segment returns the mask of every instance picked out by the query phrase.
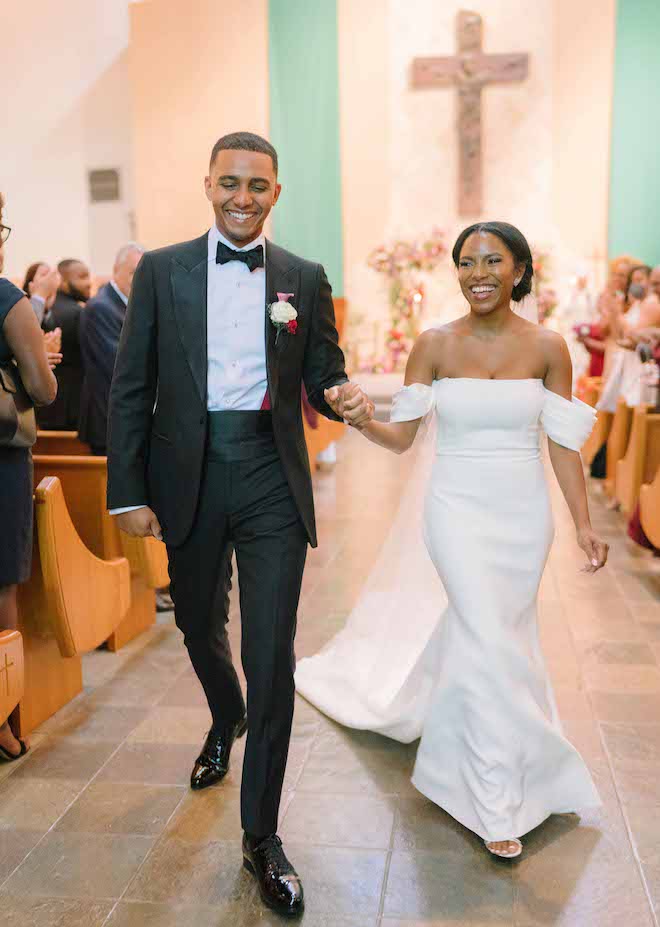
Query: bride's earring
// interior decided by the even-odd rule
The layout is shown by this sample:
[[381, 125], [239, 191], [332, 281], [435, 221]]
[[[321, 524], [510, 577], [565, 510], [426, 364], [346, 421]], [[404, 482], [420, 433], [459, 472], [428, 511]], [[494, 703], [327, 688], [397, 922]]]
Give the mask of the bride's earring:
[[522, 277], [514, 281], [514, 286], [518, 286], [520, 283], [522, 279]]

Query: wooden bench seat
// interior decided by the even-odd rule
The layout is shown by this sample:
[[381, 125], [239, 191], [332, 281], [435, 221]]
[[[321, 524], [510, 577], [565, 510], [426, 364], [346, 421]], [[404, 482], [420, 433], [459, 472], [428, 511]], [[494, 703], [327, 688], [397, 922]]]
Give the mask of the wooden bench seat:
[[640, 488], [643, 483], [652, 481], [660, 464], [660, 414], [651, 414], [649, 405], [641, 405], [633, 410], [632, 424], [626, 454], [616, 465], [615, 496], [624, 514], [631, 516], [637, 506]]
[[19, 702], [23, 694], [24, 688], [24, 660], [22, 634], [18, 631], [9, 630], [0, 632], [0, 724], [4, 724]]
[[108, 650], [116, 651], [156, 622], [155, 589], [169, 585], [165, 544], [152, 538], [133, 539], [120, 532], [113, 517], [108, 514], [106, 506], [107, 462], [105, 457], [59, 456], [38, 456], [34, 457], [35, 482], [47, 476], [56, 476], [60, 479], [71, 518], [83, 542], [97, 556], [104, 560], [125, 556], [131, 565], [131, 598], [130, 607], [123, 621], [107, 639]]

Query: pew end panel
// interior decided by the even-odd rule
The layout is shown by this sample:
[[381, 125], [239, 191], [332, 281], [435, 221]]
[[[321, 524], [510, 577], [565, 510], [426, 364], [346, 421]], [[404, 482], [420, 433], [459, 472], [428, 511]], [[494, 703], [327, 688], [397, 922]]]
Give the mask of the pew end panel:
[[[127, 539], [130, 543], [126, 544], [114, 518], [108, 513], [106, 505], [107, 461], [106, 457], [46, 456], [34, 456], [35, 482], [47, 476], [55, 476], [60, 479], [71, 518], [78, 533], [89, 550], [104, 561], [125, 557], [130, 564], [131, 578], [130, 607], [121, 624], [114, 628], [107, 641], [108, 649], [116, 651], [154, 624], [156, 620], [155, 589], [168, 585], [167, 560], [165, 545], [153, 539]], [[157, 580], [161, 585], [153, 586]]]
[[24, 693], [13, 715], [16, 731], [21, 738], [27, 735], [76, 697], [83, 690], [82, 661], [80, 656], [63, 656], [56, 636], [54, 621], [55, 607], [48, 596], [43, 579], [38, 531], [35, 531], [31, 576], [28, 582], [18, 587], [18, 626], [23, 638], [24, 662]]
[[36, 517], [46, 593], [53, 605], [56, 635], [63, 656], [73, 656], [89, 652], [100, 646], [119, 625], [130, 607], [130, 568], [126, 559], [102, 560], [88, 550], [77, 533], [68, 512], [60, 481], [55, 476], [42, 479], [36, 491]]
[[4, 724], [21, 700], [24, 690], [24, 656], [22, 634], [16, 630], [0, 631], [0, 724]]
[[660, 549], [660, 466], [656, 472], [655, 478], [651, 482], [643, 484], [640, 490], [640, 521], [645, 534], [656, 548]]
[[605, 492], [610, 497], [614, 497], [617, 466], [618, 462], [626, 455], [632, 425], [633, 409], [626, 404], [624, 400], [620, 399], [615, 412], [607, 441], [606, 464], [606, 475], [604, 483]]

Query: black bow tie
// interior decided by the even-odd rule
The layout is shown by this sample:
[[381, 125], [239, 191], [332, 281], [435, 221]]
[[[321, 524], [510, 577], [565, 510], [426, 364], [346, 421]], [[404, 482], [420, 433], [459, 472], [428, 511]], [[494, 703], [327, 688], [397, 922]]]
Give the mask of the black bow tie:
[[251, 272], [258, 268], [264, 268], [264, 250], [261, 244], [252, 249], [247, 251], [238, 251], [231, 248], [219, 241], [217, 245], [216, 259], [216, 263], [222, 265], [234, 261], [238, 261], [244, 263]]

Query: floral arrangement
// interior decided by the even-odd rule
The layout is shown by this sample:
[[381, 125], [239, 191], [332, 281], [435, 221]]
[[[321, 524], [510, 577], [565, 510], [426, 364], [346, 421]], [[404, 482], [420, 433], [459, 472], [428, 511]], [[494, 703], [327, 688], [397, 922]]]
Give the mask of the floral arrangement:
[[446, 255], [447, 249], [442, 231], [435, 227], [428, 238], [421, 241], [397, 241], [390, 245], [382, 245], [371, 253], [367, 262], [369, 266], [386, 277], [389, 287], [390, 325], [386, 337], [386, 356], [367, 365], [372, 372], [389, 372], [399, 368], [407, 356], [419, 332], [419, 322], [423, 312], [425, 289], [419, 274], [432, 272]]
[[559, 302], [556, 290], [550, 285], [551, 279], [551, 256], [547, 249], [532, 247], [533, 267], [534, 272], [533, 283], [534, 295], [537, 303], [539, 323], [543, 324], [553, 313], [557, 307]]

